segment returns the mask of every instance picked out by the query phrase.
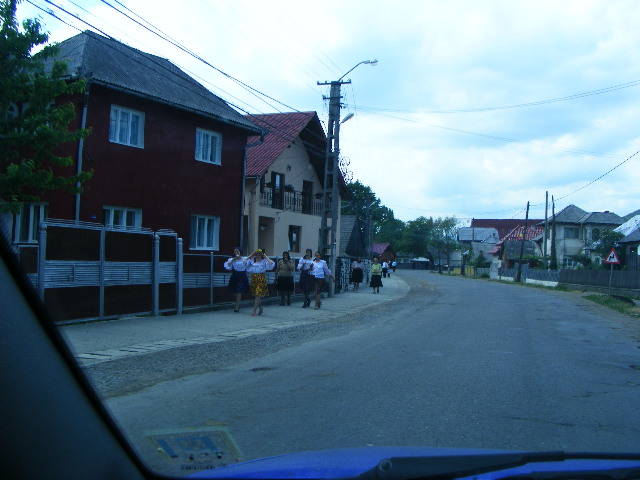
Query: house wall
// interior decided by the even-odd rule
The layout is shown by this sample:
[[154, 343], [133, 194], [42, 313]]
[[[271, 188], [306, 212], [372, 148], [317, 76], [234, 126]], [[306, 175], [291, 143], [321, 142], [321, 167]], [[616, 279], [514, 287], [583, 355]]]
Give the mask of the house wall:
[[[84, 170], [93, 170], [94, 176], [86, 185], [81, 198], [80, 220], [102, 223], [104, 205], [127, 207], [142, 209], [142, 226], [154, 229], [174, 229], [184, 240], [185, 250], [190, 245], [190, 215], [195, 214], [220, 216], [219, 251], [229, 252], [240, 243], [240, 222], [242, 178], [246, 133], [240, 129], [199, 115], [102, 87], [91, 85], [90, 90], [87, 123], [92, 133], [85, 141]], [[110, 111], [112, 103], [144, 113], [144, 149], [112, 143], [108, 140]], [[195, 135], [197, 127], [222, 133], [222, 162], [221, 166], [195, 161]], [[74, 219], [74, 198], [72, 194], [54, 193], [48, 196], [50, 218]], [[78, 106], [78, 117], [75, 122], [78, 127], [82, 107]], [[72, 148], [75, 160], [77, 145]]]
[[[601, 234], [606, 230], [614, 229], [616, 225], [604, 224], [589, 224], [583, 225], [577, 224], [564, 224], [558, 223], [556, 226], [556, 248], [558, 264], [563, 265], [565, 257], [575, 256], [584, 253], [584, 247], [593, 244], [593, 229], [599, 229]], [[565, 227], [576, 227], [579, 231], [579, 238], [575, 239], [565, 237]], [[547, 255], [551, 255], [551, 242], [549, 241], [547, 247]], [[551, 231], [551, 226], [548, 230]]]
[[[249, 245], [246, 251], [250, 253], [257, 248], [266, 248], [269, 255], [280, 255], [289, 249], [289, 243], [288, 234], [290, 225], [301, 226], [300, 252], [291, 252], [292, 257], [304, 256], [304, 251], [308, 248], [315, 252], [318, 248], [319, 234], [321, 223], [321, 216], [286, 210], [275, 209], [265, 205], [260, 205], [260, 192], [259, 179], [247, 177], [245, 185], [245, 205], [244, 214], [248, 216], [249, 231], [247, 235]], [[271, 182], [271, 172], [285, 174], [285, 185], [292, 185], [295, 191], [303, 191], [303, 181], [313, 181], [313, 194], [322, 193], [322, 184], [310, 162], [306, 149], [298, 137], [273, 163], [265, 174], [265, 183]], [[259, 245], [260, 217], [274, 220], [274, 226], [273, 245]], [[337, 243], [340, 235], [338, 222]], [[331, 226], [331, 218], [327, 221]]]

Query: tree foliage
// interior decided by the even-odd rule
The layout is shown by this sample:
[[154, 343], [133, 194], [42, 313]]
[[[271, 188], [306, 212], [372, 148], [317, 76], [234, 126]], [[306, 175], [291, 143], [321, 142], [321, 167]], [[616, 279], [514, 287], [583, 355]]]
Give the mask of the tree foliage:
[[16, 19], [16, 2], [3, 0], [0, 4], [0, 93], [0, 210], [16, 211], [23, 203], [38, 201], [45, 192], [55, 190], [76, 191], [76, 184], [84, 182], [91, 176], [89, 172], [73, 175], [65, 174], [64, 170], [73, 164], [72, 157], [59, 154], [60, 146], [70, 142], [75, 142], [89, 134], [87, 130], [70, 130], [69, 125], [75, 115], [74, 105], [69, 101], [61, 103], [60, 99], [84, 92], [85, 82], [78, 80], [69, 82], [66, 76], [66, 65], [61, 62], [53, 62], [52, 58], [56, 53], [56, 46], [46, 46], [37, 53], [32, 54], [35, 48], [48, 42], [48, 35], [42, 31], [40, 23], [34, 19], [25, 20], [20, 28]]

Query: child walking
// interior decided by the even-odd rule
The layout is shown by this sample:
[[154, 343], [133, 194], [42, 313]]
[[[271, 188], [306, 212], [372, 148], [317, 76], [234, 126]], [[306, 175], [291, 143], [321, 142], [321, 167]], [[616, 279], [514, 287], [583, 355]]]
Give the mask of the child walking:
[[285, 297], [286, 299], [286, 305], [290, 305], [291, 302], [290, 297], [294, 288], [293, 275], [295, 268], [295, 264], [291, 259], [288, 250], [282, 253], [283, 259], [278, 261], [277, 268], [277, 289], [281, 298], [280, 305], [285, 306]]

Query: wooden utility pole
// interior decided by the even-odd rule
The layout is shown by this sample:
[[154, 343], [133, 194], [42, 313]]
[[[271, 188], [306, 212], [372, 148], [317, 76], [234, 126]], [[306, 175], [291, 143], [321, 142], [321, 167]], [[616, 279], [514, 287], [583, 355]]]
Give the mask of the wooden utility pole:
[[[323, 191], [323, 212], [320, 231], [319, 248], [322, 255], [326, 255], [329, 248], [329, 268], [335, 276], [337, 251], [336, 247], [338, 223], [339, 195], [339, 143], [341, 96], [341, 85], [352, 83], [348, 79], [328, 82], [317, 82], [318, 85], [330, 85], [330, 96], [322, 98], [329, 100], [329, 114], [328, 118]], [[332, 281], [329, 285], [329, 296], [333, 295], [336, 283]], [[330, 236], [329, 245], [327, 245], [327, 235], [330, 230]], [[328, 224], [329, 215], [331, 219], [331, 226], [329, 231]]]
[[556, 229], [555, 206], [555, 202], [552, 194], [552, 217], [551, 224], [552, 222], [551, 231], [551, 259], [550, 267], [553, 271], [558, 268], [557, 261], [556, 238]]
[[545, 193], [545, 219], [544, 223], [543, 244], [543, 258], [545, 267], [548, 268], [547, 253], [547, 238], [549, 233], [548, 230], [548, 190]]
[[530, 205], [529, 200], [527, 203], [525, 220], [525, 224], [523, 225], [522, 238], [520, 247], [520, 251], [517, 271], [515, 281], [520, 283], [521, 279], [521, 268], [523, 258], [524, 250], [524, 246], [526, 238], [529, 210]]

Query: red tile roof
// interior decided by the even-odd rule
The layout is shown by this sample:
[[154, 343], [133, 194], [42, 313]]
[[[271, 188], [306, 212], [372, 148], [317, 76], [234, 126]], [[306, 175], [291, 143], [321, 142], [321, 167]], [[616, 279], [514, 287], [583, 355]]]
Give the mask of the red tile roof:
[[473, 219], [471, 223], [471, 227], [484, 228], [495, 228], [498, 232], [499, 238], [502, 239], [518, 226], [527, 225], [531, 227], [543, 221], [539, 219], [530, 219], [525, 221], [524, 219]]
[[[250, 115], [251, 122], [267, 131], [262, 144], [248, 148], [247, 153], [247, 176], [262, 176], [278, 157], [302, 132], [316, 116], [316, 112], [287, 112], [270, 114]], [[248, 137], [247, 145], [260, 141], [258, 136]]]
[[537, 237], [543, 234], [544, 227], [539, 225], [529, 226], [525, 229], [525, 225], [520, 225], [515, 228], [504, 237], [500, 241], [511, 240], [523, 240], [523, 230], [524, 234], [525, 240], [532, 240]]

